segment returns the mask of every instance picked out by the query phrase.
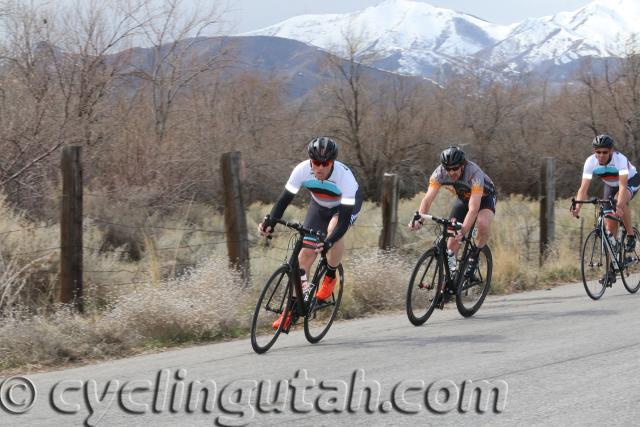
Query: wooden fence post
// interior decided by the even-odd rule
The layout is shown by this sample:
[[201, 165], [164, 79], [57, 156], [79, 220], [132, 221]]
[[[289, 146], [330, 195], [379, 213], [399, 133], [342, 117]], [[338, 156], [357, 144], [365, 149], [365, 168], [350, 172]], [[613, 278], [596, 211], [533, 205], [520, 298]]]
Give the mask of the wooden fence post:
[[63, 187], [60, 228], [61, 238], [60, 292], [59, 297], [60, 302], [67, 304], [72, 303], [78, 312], [83, 312], [83, 242], [82, 219], [83, 191], [82, 177], [81, 146], [68, 146], [63, 148], [61, 164]]
[[385, 173], [383, 177], [383, 185], [381, 197], [381, 204], [383, 227], [379, 240], [379, 248], [385, 250], [395, 247], [395, 239], [397, 224], [398, 194], [399, 180], [398, 175], [394, 174]]
[[249, 247], [246, 217], [242, 194], [241, 181], [240, 175], [242, 167], [240, 152], [229, 152], [223, 154], [221, 160], [221, 169], [223, 178], [225, 207], [225, 226], [228, 254], [231, 265], [235, 268], [239, 269], [243, 279], [247, 283], [250, 277], [249, 251]]
[[541, 177], [540, 217], [540, 265], [542, 266], [550, 245], [553, 242], [555, 234], [555, 217], [554, 213], [555, 203], [555, 158], [547, 157], [542, 158]]

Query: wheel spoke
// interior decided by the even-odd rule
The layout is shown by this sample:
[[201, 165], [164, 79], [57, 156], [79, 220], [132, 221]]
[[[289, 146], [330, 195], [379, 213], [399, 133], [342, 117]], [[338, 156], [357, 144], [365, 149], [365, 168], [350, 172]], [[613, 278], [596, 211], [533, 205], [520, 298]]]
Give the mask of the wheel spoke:
[[[407, 291], [406, 304], [406, 309], [408, 317], [411, 323], [417, 326], [424, 324], [432, 313], [438, 301], [439, 284], [442, 283], [442, 270], [435, 249], [430, 249], [421, 256], [416, 265], [412, 274]], [[425, 278], [428, 284], [425, 286]]]
[[253, 349], [258, 353], [265, 353], [274, 344], [285, 325], [281, 325], [275, 329], [273, 327], [274, 323], [282, 314], [291, 312], [292, 291], [287, 266], [282, 266], [272, 275], [265, 286], [262, 290], [255, 308], [251, 328], [251, 341]]
[[320, 301], [316, 299], [316, 295], [326, 272], [326, 268], [320, 266], [321, 272], [314, 275], [318, 283], [315, 287], [311, 296], [310, 313], [305, 317], [304, 324], [304, 328], [305, 336], [310, 343], [318, 343], [328, 332], [337, 314], [343, 293], [344, 281], [344, 274], [342, 264], [336, 270], [336, 282], [332, 294], [325, 301]]
[[464, 278], [464, 280], [457, 290], [456, 303], [459, 313], [466, 317], [472, 316], [481, 306], [489, 290], [490, 286], [492, 271], [492, 259], [491, 252], [488, 246], [484, 246], [479, 253], [478, 266], [473, 275], [478, 280], [471, 281], [472, 278]]
[[605, 246], [599, 229], [594, 229], [587, 237], [584, 243], [581, 259], [581, 270], [584, 287], [589, 297], [595, 300], [600, 298], [603, 294], [608, 283], [613, 279], [608, 271], [607, 267], [609, 264], [609, 253]]

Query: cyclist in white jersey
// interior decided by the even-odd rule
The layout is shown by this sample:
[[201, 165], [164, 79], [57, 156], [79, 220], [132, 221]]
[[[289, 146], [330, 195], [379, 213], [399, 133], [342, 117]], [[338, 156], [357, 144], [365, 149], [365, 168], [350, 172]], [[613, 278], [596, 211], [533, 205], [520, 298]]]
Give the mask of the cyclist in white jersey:
[[[595, 136], [592, 142], [594, 153], [586, 159], [584, 166], [581, 185], [577, 193], [576, 199], [583, 200], [587, 197], [588, 189], [594, 175], [602, 179], [604, 183], [604, 199], [614, 197], [616, 203], [615, 210], [615, 215], [621, 217], [626, 230], [632, 230], [631, 213], [628, 204], [640, 187], [640, 176], [635, 168], [624, 155], [614, 149], [615, 142], [612, 137], [606, 134]], [[636, 243], [634, 235], [632, 231], [626, 238], [625, 251], [633, 251]], [[619, 224], [613, 220], [605, 219], [605, 226], [608, 232], [616, 234]], [[578, 216], [582, 205], [577, 204], [572, 211], [573, 216]]]
[[[302, 187], [307, 188], [311, 194], [311, 200], [304, 224], [306, 228], [322, 231], [328, 234], [323, 244], [315, 242], [311, 236], [305, 237], [305, 245], [299, 255], [299, 266], [307, 275], [318, 253], [325, 253], [327, 261], [327, 272], [315, 296], [321, 301], [330, 297], [336, 282], [336, 268], [340, 263], [344, 253], [344, 235], [357, 218], [362, 204], [362, 198], [357, 181], [349, 168], [342, 163], [336, 160], [338, 149], [337, 144], [329, 137], [319, 137], [311, 140], [308, 146], [309, 159], [301, 162], [293, 170], [283, 192], [274, 205], [269, 216], [257, 228], [262, 235], [272, 234], [275, 223], [270, 219], [280, 219], [287, 207]], [[273, 325], [276, 329], [282, 320], [282, 316]]]

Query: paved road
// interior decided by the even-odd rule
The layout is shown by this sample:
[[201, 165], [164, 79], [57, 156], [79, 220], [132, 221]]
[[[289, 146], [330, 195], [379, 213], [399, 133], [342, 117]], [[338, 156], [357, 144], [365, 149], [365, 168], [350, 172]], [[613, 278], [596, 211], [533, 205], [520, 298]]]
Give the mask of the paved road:
[[[618, 283], [597, 302], [590, 300], [579, 283], [553, 289], [500, 297], [490, 297], [474, 318], [462, 319], [453, 306], [435, 312], [428, 324], [418, 328], [410, 325], [403, 313], [337, 323], [321, 344], [307, 344], [301, 329], [281, 338], [267, 355], [254, 355], [248, 339], [137, 357], [74, 369], [29, 376], [39, 393], [31, 411], [19, 416], [0, 411], [0, 425], [142, 425], [290, 425], [301, 426], [338, 425], [372, 426], [385, 425], [511, 425], [523, 423], [535, 425], [634, 425], [640, 417], [640, 294], [630, 296]], [[463, 387], [465, 380], [488, 380], [488, 385], [497, 387], [487, 411], [481, 413], [472, 405], [468, 407], [470, 386]], [[283, 405], [268, 406], [268, 393], [253, 393], [255, 382], [265, 389], [269, 379], [274, 389], [278, 380], [291, 380], [289, 392], [283, 412], [265, 412]], [[186, 410], [187, 402], [195, 406], [195, 399], [187, 393], [189, 386], [212, 389], [214, 382], [216, 399], [209, 413], [204, 410], [205, 392], [191, 414]], [[366, 408], [367, 387], [375, 390], [380, 385], [380, 399]], [[12, 400], [23, 401], [27, 393], [16, 386]], [[316, 381], [313, 387], [304, 388], [304, 379]], [[56, 412], [51, 406], [68, 411], [67, 415]], [[356, 407], [357, 396], [363, 397], [360, 407]], [[125, 407], [144, 414], [126, 413]], [[108, 380], [114, 380], [104, 394]], [[135, 393], [127, 391], [139, 387]]]

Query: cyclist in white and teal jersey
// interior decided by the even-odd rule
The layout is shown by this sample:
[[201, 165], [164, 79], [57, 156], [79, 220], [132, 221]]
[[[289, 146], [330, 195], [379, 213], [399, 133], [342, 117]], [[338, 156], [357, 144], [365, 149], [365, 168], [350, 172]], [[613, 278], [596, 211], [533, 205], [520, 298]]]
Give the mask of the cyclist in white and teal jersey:
[[[340, 263], [344, 253], [344, 235], [357, 218], [362, 204], [362, 198], [357, 181], [349, 168], [344, 164], [336, 160], [339, 146], [329, 137], [319, 137], [311, 140], [308, 146], [309, 159], [301, 162], [293, 170], [283, 192], [274, 205], [269, 216], [257, 228], [262, 235], [272, 234], [275, 224], [272, 219], [280, 219], [285, 210], [302, 187], [307, 188], [311, 194], [311, 200], [304, 224], [306, 228], [322, 231], [328, 234], [324, 243], [316, 243], [311, 236], [305, 238], [306, 245], [301, 251], [299, 257], [299, 265], [307, 275], [318, 253], [325, 253], [328, 270], [315, 296], [321, 301], [330, 297], [336, 282], [336, 268]], [[282, 319], [280, 318], [272, 325], [277, 328]]]
[[[595, 137], [592, 143], [594, 153], [585, 160], [581, 184], [576, 197], [577, 200], [585, 200], [593, 176], [601, 178], [604, 183], [604, 200], [613, 196], [615, 200], [615, 215], [621, 217], [626, 230], [632, 230], [631, 212], [628, 205], [630, 200], [634, 197], [640, 187], [640, 176], [636, 169], [624, 155], [614, 149], [615, 142], [612, 137], [606, 134], [602, 134]], [[627, 235], [625, 250], [629, 252], [633, 251], [636, 243], [634, 234], [632, 232]], [[605, 219], [605, 226], [607, 231], [616, 235], [618, 223], [613, 220]], [[578, 216], [582, 205], [577, 204], [572, 211], [573, 216]]]

